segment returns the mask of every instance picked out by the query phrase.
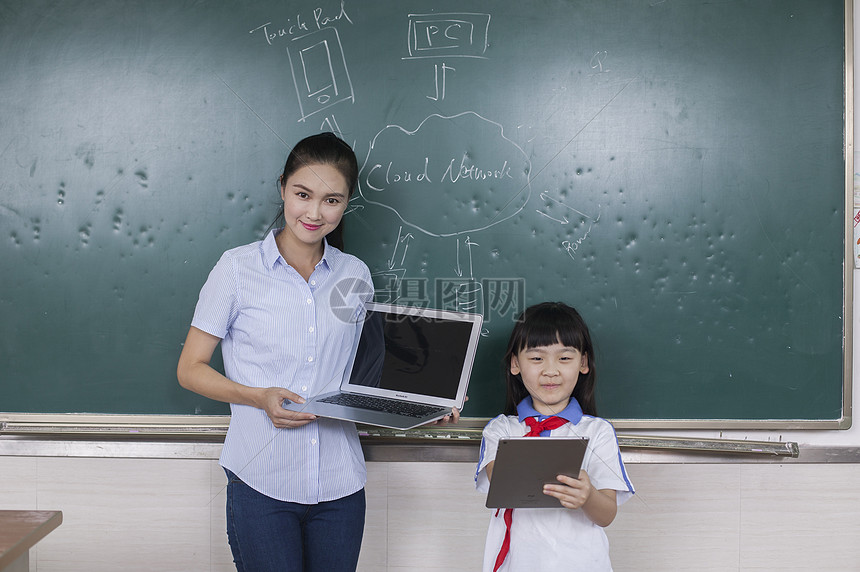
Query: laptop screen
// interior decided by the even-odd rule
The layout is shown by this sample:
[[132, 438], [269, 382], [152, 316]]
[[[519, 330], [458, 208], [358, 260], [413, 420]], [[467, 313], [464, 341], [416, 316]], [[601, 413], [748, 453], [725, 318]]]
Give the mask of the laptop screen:
[[412, 314], [397, 309], [383, 310], [383, 306], [370, 304], [363, 326], [350, 376], [349, 386], [358, 385], [406, 393], [449, 399], [457, 399], [459, 385], [465, 369], [468, 377], [474, 356], [473, 333], [475, 318], [438, 317], [445, 312], [424, 312]]

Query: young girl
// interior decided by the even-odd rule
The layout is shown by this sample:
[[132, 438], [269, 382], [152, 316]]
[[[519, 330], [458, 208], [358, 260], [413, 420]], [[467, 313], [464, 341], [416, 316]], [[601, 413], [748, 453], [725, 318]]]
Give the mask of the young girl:
[[507, 372], [507, 401], [505, 413], [491, 420], [485, 427], [476, 477], [476, 488], [483, 493], [488, 490], [499, 440], [506, 437], [589, 437], [589, 443], [578, 479], [558, 475], [558, 483], [544, 486], [544, 493], [558, 499], [560, 508], [515, 509], [497, 510], [491, 518], [485, 547], [483, 571], [557, 570], [598, 572], [611, 570], [607, 538], [603, 529], [615, 519], [617, 507], [635, 493], [622, 463], [614, 429], [609, 422], [596, 416], [594, 399], [595, 373], [594, 353], [588, 328], [576, 310], [562, 303], [542, 303], [526, 309], [514, 327], [504, 361]]
[[[355, 425], [283, 409], [284, 400], [301, 403], [333, 380], [339, 383], [350, 356], [342, 349], [352, 347], [357, 331], [356, 323], [373, 291], [370, 273], [364, 262], [341, 251], [341, 219], [359, 176], [353, 149], [330, 132], [302, 139], [289, 154], [279, 181], [283, 224], [260, 241], [226, 251], [203, 286], [177, 369], [180, 385], [207, 397], [231, 403], [231, 419], [220, 461], [227, 474], [227, 534], [238, 571], [355, 571], [364, 527], [366, 468]], [[208, 365], [217, 344], [221, 344], [226, 377]]]

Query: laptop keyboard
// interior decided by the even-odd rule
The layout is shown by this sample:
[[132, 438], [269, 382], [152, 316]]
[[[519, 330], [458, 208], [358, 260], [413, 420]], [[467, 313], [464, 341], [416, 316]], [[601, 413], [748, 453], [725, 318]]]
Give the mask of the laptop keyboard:
[[319, 401], [328, 403], [401, 415], [417, 418], [440, 411], [438, 406], [423, 405], [370, 396], [343, 393], [339, 393], [319, 400]]

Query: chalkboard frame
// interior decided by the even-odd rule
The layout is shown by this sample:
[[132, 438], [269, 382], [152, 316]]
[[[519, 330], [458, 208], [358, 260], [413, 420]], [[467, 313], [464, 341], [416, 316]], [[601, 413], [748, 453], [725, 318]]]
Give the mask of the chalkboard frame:
[[[844, 147], [845, 181], [844, 228], [842, 340], [843, 348], [842, 416], [837, 420], [699, 419], [611, 419], [618, 429], [758, 429], [763, 430], [822, 429], [846, 429], [852, 426], [853, 364], [853, 331], [854, 309], [853, 293], [854, 271], [853, 238], [854, 180], [854, 63], [853, 0], [844, 0], [845, 37], [844, 80]], [[28, 432], [66, 435], [97, 432], [137, 434], [203, 435], [221, 433], [229, 423], [229, 416], [165, 415], [161, 414], [143, 415], [69, 413], [57, 414], [33, 413], [0, 413], [0, 435], [14, 427], [14, 432]], [[467, 418], [466, 423], [482, 423], [484, 418]]]

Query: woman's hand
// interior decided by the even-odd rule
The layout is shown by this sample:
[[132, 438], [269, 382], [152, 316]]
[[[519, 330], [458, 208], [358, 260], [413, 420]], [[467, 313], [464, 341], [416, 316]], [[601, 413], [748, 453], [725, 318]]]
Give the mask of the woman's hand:
[[451, 414], [446, 415], [442, 418], [432, 422], [428, 425], [445, 425], [451, 423], [458, 423], [460, 418], [459, 410], [456, 408], [452, 408]]
[[[442, 418], [431, 423], [428, 425], [442, 425], [451, 423], [455, 424], [459, 422], [460, 418], [460, 410], [457, 408], [452, 408], [451, 414], [447, 415]], [[469, 400], [468, 396], [466, 396], [464, 402]]]
[[209, 364], [212, 355], [221, 339], [191, 326], [177, 365], [177, 377], [182, 386], [203, 396], [220, 401], [252, 406], [264, 410], [276, 428], [289, 428], [300, 427], [317, 419], [311, 414], [291, 411], [283, 408], [284, 399], [297, 403], [304, 403], [304, 398], [286, 389], [274, 387], [262, 389], [250, 387], [232, 381], [212, 368]]
[[306, 402], [302, 397], [284, 388], [272, 387], [262, 389], [257, 401], [256, 407], [264, 410], [275, 427], [280, 429], [300, 427], [316, 420], [316, 416], [312, 414], [294, 411], [286, 409], [282, 406], [285, 400], [300, 404]]

